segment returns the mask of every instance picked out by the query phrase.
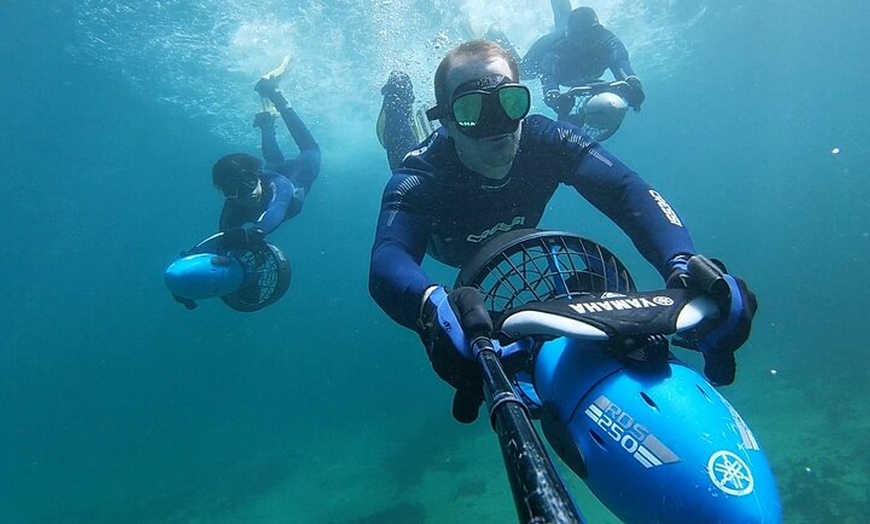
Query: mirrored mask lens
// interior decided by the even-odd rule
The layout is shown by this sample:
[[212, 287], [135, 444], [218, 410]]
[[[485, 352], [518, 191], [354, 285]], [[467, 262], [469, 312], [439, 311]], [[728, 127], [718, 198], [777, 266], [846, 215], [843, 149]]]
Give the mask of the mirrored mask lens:
[[510, 119], [518, 120], [526, 116], [530, 108], [530, 94], [527, 88], [518, 85], [516, 86], [505, 86], [498, 90], [499, 101], [503, 110]]
[[452, 102], [453, 119], [457, 124], [462, 133], [473, 138], [479, 138], [514, 132], [518, 127], [519, 121], [528, 114], [530, 107], [530, 94], [527, 87], [517, 84], [502, 84], [494, 88], [472, 91], [458, 95]]
[[453, 109], [453, 116], [457, 124], [461, 127], [472, 127], [478, 124], [481, 114], [483, 103], [483, 94], [479, 93], [469, 93], [459, 97], [453, 101], [452, 107]]
[[240, 181], [233, 187], [224, 192], [224, 196], [227, 198], [236, 199], [243, 199], [251, 198], [255, 189], [257, 188], [258, 182], [258, 178], [254, 178], [253, 180], [246, 180]]

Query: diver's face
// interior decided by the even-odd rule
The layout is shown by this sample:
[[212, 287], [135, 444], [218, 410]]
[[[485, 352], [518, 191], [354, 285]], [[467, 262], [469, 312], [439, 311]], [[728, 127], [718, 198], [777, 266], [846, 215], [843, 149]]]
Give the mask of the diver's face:
[[262, 183], [258, 176], [255, 183], [249, 184], [241, 184], [239, 185], [236, 193], [232, 195], [225, 195], [227, 199], [234, 199], [240, 204], [248, 206], [256, 204], [261, 200], [263, 192]]
[[262, 199], [263, 191], [263, 187], [262, 182], [258, 177], [256, 186], [251, 193], [250, 198], [253, 202], [258, 202]]
[[[468, 168], [489, 178], [500, 179], [507, 175], [518, 150], [522, 128], [522, 120], [515, 131], [482, 138], [473, 138], [461, 132], [455, 121], [447, 120], [444, 124], [450, 137], [454, 140], [456, 151], [462, 163]], [[446, 92], [452, 95], [459, 86], [468, 82], [494, 75], [502, 75], [514, 80], [508, 61], [500, 57], [458, 57], [446, 75]]]

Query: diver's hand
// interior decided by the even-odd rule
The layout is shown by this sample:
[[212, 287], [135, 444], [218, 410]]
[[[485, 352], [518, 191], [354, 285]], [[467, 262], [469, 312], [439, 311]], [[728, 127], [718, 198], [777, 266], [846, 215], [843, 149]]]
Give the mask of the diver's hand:
[[449, 292], [442, 286], [437, 286], [426, 298], [423, 305], [419, 325], [419, 333], [434, 370], [442, 379], [456, 389], [453, 406], [453, 415], [456, 420], [465, 423], [473, 422], [477, 417], [479, 407], [483, 400], [482, 379], [471, 350], [471, 341], [480, 336], [489, 336], [494, 328], [479, 292], [475, 288], [463, 287]]
[[635, 112], [639, 112], [641, 108], [641, 104], [645, 101], [645, 96], [641, 82], [637, 76], [632, 75], [625, 78], [627, 86], [625, 90], [625, 99], [628, 104]]
[[698, 254], [688, 259], [684, 269], [676, 268], [668, 279], [668, 287], [683, 287], [696, 290], [712, 297], [716, 302], [720, 311], [720, 318], [703, 322], [697, 327], [679, 334], [673, 340], [674, 344], [686, 348], [700, 351], [705, 358], [704, 374], [714, 385], [727, 385], [733, 383], [736, 372], [736, 362], [733, 353], [746, 342], [750, 334], [752, 322], [758, 306], [756, 297], [743, 279], [727, 273], [721, 262], [708, 260]]
[[256, 227], [249, 227], [244, 227], [236, 228], [225, 231], [221, 239], [224, 246], [230, 248], [239, 248], [260, 242], [265, 236], [264, 232], [260, 229]]
[[545, 95], [545, 104], [552, 109], [558, 115], [560, 119], [563, 119], [570, 114], [574, 106], [574, 97], [556, 90], [550, 90]]

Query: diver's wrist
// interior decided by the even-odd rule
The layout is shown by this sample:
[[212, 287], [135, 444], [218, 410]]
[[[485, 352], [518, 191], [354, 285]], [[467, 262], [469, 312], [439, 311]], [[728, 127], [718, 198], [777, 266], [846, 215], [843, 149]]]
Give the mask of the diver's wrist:
[[424, 306], [431, 295], [440, 285], [434, 284], [425, 289], [420, 304], [419, 316], [422, 316]]

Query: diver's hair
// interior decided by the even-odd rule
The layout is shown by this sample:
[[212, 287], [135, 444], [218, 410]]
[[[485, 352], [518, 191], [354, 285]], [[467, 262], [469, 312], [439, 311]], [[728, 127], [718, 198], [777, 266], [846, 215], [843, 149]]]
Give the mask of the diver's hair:
[[570, 13], [567, 23], [567, 35], [572, 38], [580, 37], [594, 27], [600, 24], [596, 11], [590, 7], [583, 6], [575, 9]]
[[441, 61], [435, 73], [434, 86], [437, 106], [446, 106], [449, 102], [450, 93], [447, 93], [447, 74], [455, 61], [460, 57], [491, 58], [500, 57], [508, 62], [511, 72], [512, 80], [516, 82], [520, 77], [518, 65], [514, 57], [498, 44], [487, 40], [479, 39], [462, 43], [449, 52]]
[[233, 153], [222, 157], [213, 165], [212, 172], [212, 181], [215, 187], [223, 191], [232, 191], [240, 184], [255, 180], [262, 169], [262, 161], [258, 158], [248, 154], [242, 153]]

